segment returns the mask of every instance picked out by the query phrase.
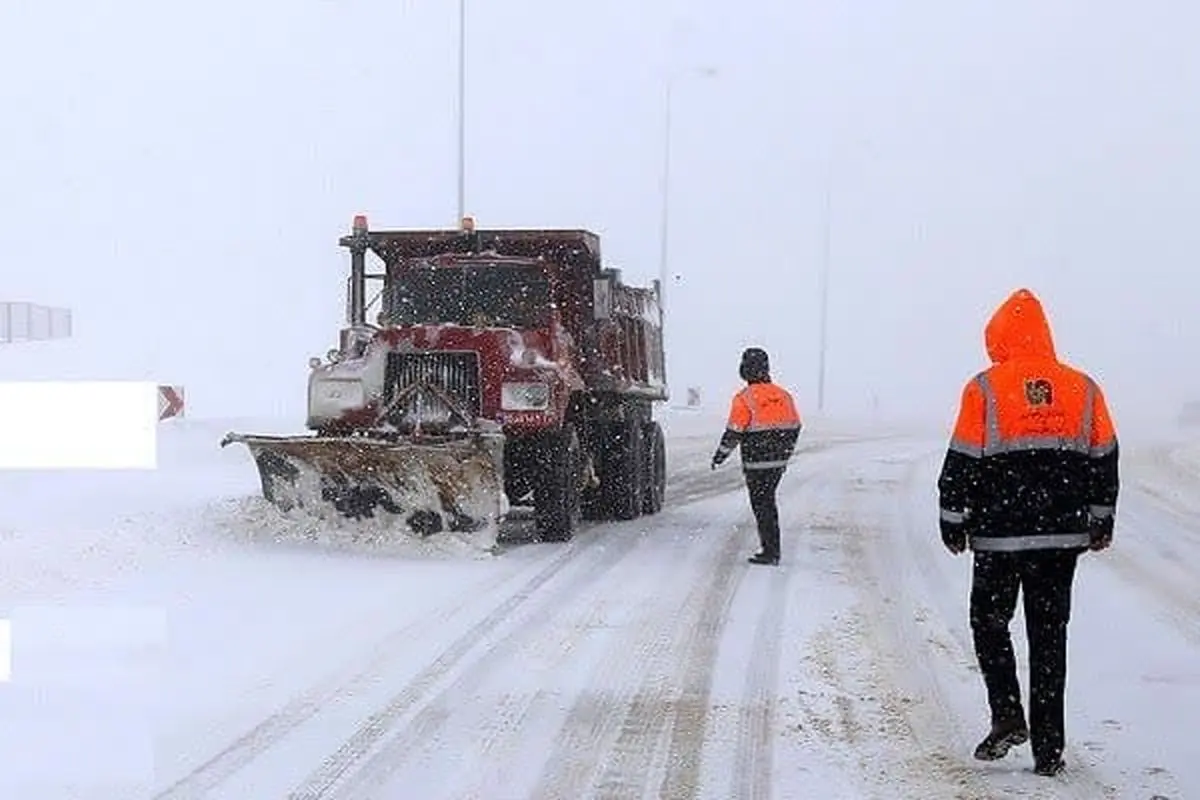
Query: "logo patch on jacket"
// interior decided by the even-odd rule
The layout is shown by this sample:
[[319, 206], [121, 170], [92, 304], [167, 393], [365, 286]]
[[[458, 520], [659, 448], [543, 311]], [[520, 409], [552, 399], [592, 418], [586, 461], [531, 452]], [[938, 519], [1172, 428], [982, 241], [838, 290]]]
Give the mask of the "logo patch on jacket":
[[1024, 384], [1025, 398], [1030, 406], [1048, 406], [1053, 404], [1053, 388], [1051, 382], [1042, 378], [1037, 379], [1027, 379]]

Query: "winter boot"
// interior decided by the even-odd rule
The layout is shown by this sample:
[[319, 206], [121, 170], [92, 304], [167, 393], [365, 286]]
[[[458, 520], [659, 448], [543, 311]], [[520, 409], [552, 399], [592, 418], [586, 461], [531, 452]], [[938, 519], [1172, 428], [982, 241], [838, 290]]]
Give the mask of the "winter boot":
[[752, 564], [771, 565], [778, 565], [780, 560], [778, 555], [770, 555], [760, 552], [748, 558], [748, 562]]
[[1065, 764], [1062, 757], [1048, 759], [1038, 760], [1034, 768], [1035, 775], [1050, 777], [1060, 774], [1065, 768]]
[[986, 761], [998, 760], [1006, 756], [1010, 748], [1023, 744], [1029, 740], [1029, 734], [1028, 729], [1023, 719], [1017, 718], [1010, 720], [994, 723], [990, 732], [977, 746], [974, 753], [976, 759]]

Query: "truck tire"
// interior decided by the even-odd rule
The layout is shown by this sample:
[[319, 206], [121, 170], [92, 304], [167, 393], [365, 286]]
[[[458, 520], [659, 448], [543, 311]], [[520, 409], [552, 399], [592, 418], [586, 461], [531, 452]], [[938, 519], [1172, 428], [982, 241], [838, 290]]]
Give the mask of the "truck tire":
[[570, 540], [580, 516], [581, 504], [581, 480], [582, 458], [579, 440], [574, 427], [568, 424], [558, 432], [548, 435], [542, 453], [544, 469], [534, 488], [534, 514], [537, 537], [541, 540], [560, 542]]
[[644, 451], [646, 455], [646, 484], [643, 497], [642, 512], [648, 515], [654, 515], [663, 509], [665, 497], [666, 471], [666, 458], [665, 437], [659, 423], [653, 422], [644, 425]]
[[641, 515], [647, 483], [645, 445], [641, 421], [631, 419], [612, 425], [608, 445], [611, 461], [607, 464], [609, 481], [607, 496], [608, 503], [614, 517], [619, 520], [632, 520]]
[[581, 518], [590, 521], [601, 521], [609, 519], [612, 515], [607, 494], [607, 487], [611, 470], [609, 466], [610, 459], [606, 442], [607, 426], [601, 423], [592, 423], [589, 439], [592, 443], [591, 460], [595, 476], [599, 482], [597, 486], [585, 488], [582, 493], [581, 504]]

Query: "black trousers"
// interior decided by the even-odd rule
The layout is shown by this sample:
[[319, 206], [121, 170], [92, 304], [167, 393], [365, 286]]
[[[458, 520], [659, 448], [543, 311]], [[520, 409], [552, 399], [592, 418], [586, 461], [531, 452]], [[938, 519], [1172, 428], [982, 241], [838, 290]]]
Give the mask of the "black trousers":
[[780, 528], [776, 493], [784, 471], [783, 467], [766, 469], [745, 470], [744, 474], [749, 495], [751, 508], [755, 517], [762, 552], [765, 556], [780, 558]]
[[1018, 591], [1022, 592], [1030, 661], [1029, 726], [1031, 744], [1035, 761], [1059, 759], [1065, 746], [1064, 700], [1067, 666], [1067, 630], [1070, 617], [1073, 585], [1079, 550], [1039, 550], [1022, 552], [975, 552], [969, 614], [977, 658], [986, 686], [993, 724], [1024, 717], [1009, 625], [1015, 613]]

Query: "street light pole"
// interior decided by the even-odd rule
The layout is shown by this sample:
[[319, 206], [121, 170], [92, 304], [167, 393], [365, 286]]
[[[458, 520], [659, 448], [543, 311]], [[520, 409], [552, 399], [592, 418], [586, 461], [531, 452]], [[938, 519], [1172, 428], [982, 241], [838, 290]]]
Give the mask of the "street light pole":
[[[670, 276], [670, 216], [671, 183], [673, 160], [673, 98], [675, 81], [678, 76], [669, 72], [665, 85], [663, 119], [662, 170], [660, 180], [661, 201], [659, 233], [660, 241], [659, 266], [659, 278], [660, 306], [663, 318], [664, 362], [669, 349], [666, 345], [668, 337], [667, 331], [672, 327], [667, 321], [666, 289]], [[719, 73], [711, 66], [698, 69], [698, 76], [711, 79]]]
[[461, 222], [466, 215], [465, 200], [465, 177], [466, 115], [466, 0], [459, 0], [458, 82], [458, 141], [457, 164], [457, 221]]
[[832, 197], [832, 162], [826, 177], [824, 191], [824, 205], [822, 223], [822, 248], [819, 272], [819, 322], [818, 385], [817, 389], [818, 399], [818, 412], [824, 412], [827, 363], [829, 277], [831, 257]]
[[660, 293], [660, 303], [665, 315], [665, 292], [669, 276], [670, 185], [672, 158], [672, 111], [673, 77], [669, 77], [666, 83], [664, 104], [663, 151], [662, 157], [660, 227], [659, 233], [660, 239], [659, 271]]
[[[669, 74], [665, 85], [664, 106], [662, 169], [660, 180], [661, 188], [659, 278], [664, 299], [669, 276], [669, 260], [670, 208], [670, 191], [672, 167], [673, 127], [673, 94], [676, 75]], [[698, 76], [706, 79], [715, 77], [718, 73], [714, 67], [702, 67], [697, 72]]]

